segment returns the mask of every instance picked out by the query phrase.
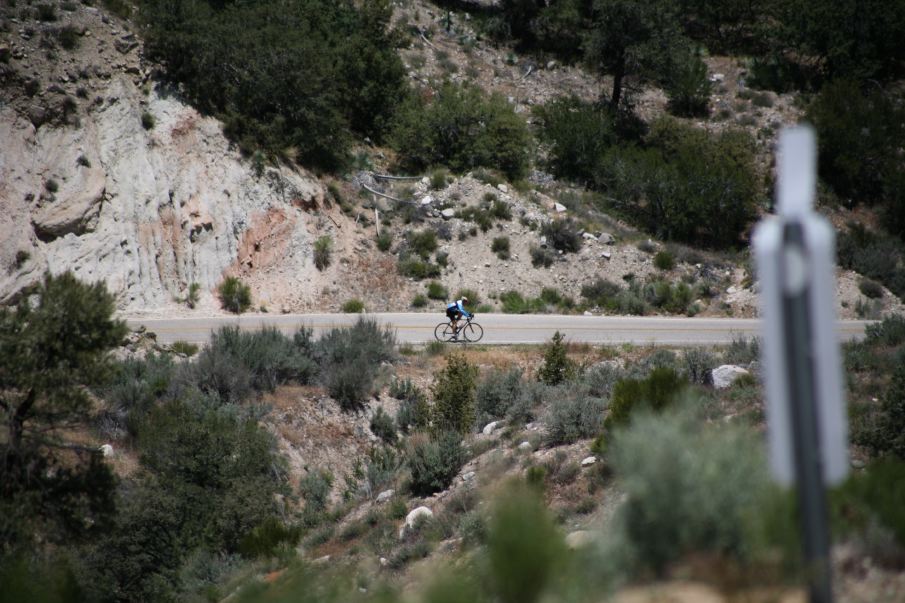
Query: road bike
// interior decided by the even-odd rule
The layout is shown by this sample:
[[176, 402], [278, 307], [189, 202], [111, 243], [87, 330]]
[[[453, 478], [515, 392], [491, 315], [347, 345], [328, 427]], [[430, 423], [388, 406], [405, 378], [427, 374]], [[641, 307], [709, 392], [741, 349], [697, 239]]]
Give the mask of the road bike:
[[451, 321], [445, 322], [438, 324], [434, 331], [435, 338], [441, 342], [474, 343], [480, 340], [483, 336], [483, 329], [478, 323], [474, 322], [474, 315], [459, 321], [459, 326], [458, 333], [454, 333], [453, 327]]

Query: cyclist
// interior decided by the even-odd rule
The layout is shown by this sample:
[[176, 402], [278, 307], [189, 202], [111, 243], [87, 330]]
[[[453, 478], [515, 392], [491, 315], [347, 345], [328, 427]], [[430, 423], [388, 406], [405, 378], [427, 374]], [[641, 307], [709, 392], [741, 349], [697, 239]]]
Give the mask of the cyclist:
[[449, 318], [453, 328], [453, 340], [457, 339], [458, 327], [458, 321], [463, 317], [471, 317], [471, 314], [465, 309], [464, 304], [470, 300], [464, 295], [462, 298], [454, 302], [448, 303], [446, 310], [446, 316]]

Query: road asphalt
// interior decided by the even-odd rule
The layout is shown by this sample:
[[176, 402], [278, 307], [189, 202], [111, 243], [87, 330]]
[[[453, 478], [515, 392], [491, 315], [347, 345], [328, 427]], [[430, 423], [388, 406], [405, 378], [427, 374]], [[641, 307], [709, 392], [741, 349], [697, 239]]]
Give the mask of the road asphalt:
[[[485, 328], [481, 344], [538, 344], [548, 341], [557, 330], [565, 334], [567, 341], [595, 344], [676, 345], [713, 345], [730, 343], [735, 336], [760, 336], [760, 321], [756, 319], [664, 317], [625, 317], [603, 316], [480, 314], [475, 321]], [[317, 335], [331, 328], [351, 325], [362, 315], [394, 328], [399, 342], [417, 344], [432, 341], [434, 329], [444, 318], [442, 314], [420, 313], [382, 313], [364, 315], [346, 314], [247, 314], [232, 316], [163, 319], [155, 318], [127, 318], [126, 322], [133, 329], [142, 325], [156, 334], [158, 342], [166, 344], [178, 341], [200, 344], [208, 342], [211, 334], [222, 326], [236, 325], [245, 332], [273, 326], [289, 336], [302, 326], [312, 328]], [[839, 321], [838, 330], [841, 340], [856, 340], [862, 338], [868, 321]]]

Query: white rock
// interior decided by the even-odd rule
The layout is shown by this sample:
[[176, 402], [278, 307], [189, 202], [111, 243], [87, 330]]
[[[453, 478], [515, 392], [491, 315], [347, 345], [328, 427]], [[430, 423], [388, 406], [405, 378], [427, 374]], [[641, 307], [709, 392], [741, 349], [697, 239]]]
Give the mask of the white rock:
[[580, 463], [582, 467], [586, 467], [594, 464], [598, 461], [597, 460], [595, 456], [589, 456], [585, 458]]
[[429, 205], [431, 204], [433, 200], [431, 196], [427, 195], [421, 199], [420, 204], [423, 206]]
[[567, 208], [563, 205], [557, 202], [555, 203], [554, 204], [554, 209], [557, 213], [561, 213], [567, 211]]
[[498, 184], [496, 188], [501, 192], [504, 193], [508, 193], [508, 186], [505, 184], [502, 183]]
[[430, 179], [426, 176], [425, 176], [420, 180], [421, 184], [425, 185], [429, 185], [430, 183]]
[[715, 73], [710, 76], [710, 80], [713, 82], [720, 82], [724, 81], [725, 77], [725, 75], [721, 73]]
[[455, 216], [455, 212], [456, 211], [451, 208], [446, 208], [440, 212], [443, 219], [446, 220], [453, 218]]
[[585, 240], [597, 240], [597, 237], [591, 233], [586, 232], [582, 235]]
[[730, 387], [740, 376], [750, 374], [748, 370], [735, 365], [722, 365], [713, 369], [711, 373], [714, 387], [717, 389], [724, 389]]
[[483, 428], [482, 433], [485, 435], [489, 435], [493, 433], [501, 423], [501, 421], [494, 421], [489, 423]]
[[612, 234], [608, 233], [603, 233], [598, 237], [598, 241], [605, 244], [610, 244], [610, 245], [615, 243], [615, 238]]
[[547, 70], [551, 70], [553, 69], [557, 66], [557, 62], [555, 60], [551, 60], [546, 64], [546, 68]]
[[380, 492], [376, 498], [376, 503], [380, 504], [384, 503], [392, 497], [394, 493], [394, 489], [391, 489]]
[[406, 517], [405, 522], [405, 526], [411, 529], [415, 526], [415, 524], [419, 518], [424, 517], [429, 519], [433, 517], [433, 513], [427, 506], [421, 506], [412, 510]]
[[727, 293], [731, 295], [737, 292], [737, 288], [735, 286], [731, 286], [727, 289]]
[[579, 530], [570, 533], [566, 536], [565, 541], [567, 547], [574, 550], [575, 549], [582, 548], [592, 543], [593, 539], [593, 533], [586, 530]]
[[390, 564], [388, 559], [384, 557], [380, 557], [379, 559], [379, 563], [381, 567], [386, 567]]
[[102, 452], [103, 457], [108, 458], [114, 456], [114, 450], [112, 445], [108, 444], [105, 444], [100, 447], [101, 454]]
[[527, 441], [523, 441], [518, 445], [518, 449], [523, 451], [526, 450], [530, 450], [532, 446], [531, 446], [530, 442]]
[[587, 310], [583, 312], [584, 317], [585, 316], [593, 316], [593, 313]]
[[608, 260], [611, 259], [611, 253], [607, 251], [605, 251], [601, 253], [600, 257], [601, 257]]
[[476, 472], [474, 471], [470, 471], [463, 474], [462, 479], [467, 482], [472, 480], [476, 477]]

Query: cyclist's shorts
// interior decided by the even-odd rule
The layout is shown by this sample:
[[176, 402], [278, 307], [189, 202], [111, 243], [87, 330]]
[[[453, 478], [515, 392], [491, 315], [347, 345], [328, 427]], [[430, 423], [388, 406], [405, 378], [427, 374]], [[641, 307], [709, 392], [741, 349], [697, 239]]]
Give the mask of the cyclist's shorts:
[[458, 309], [454, 307], [446, 309], [446, 316], [451, 320], [457, 320], [461, 315]]

